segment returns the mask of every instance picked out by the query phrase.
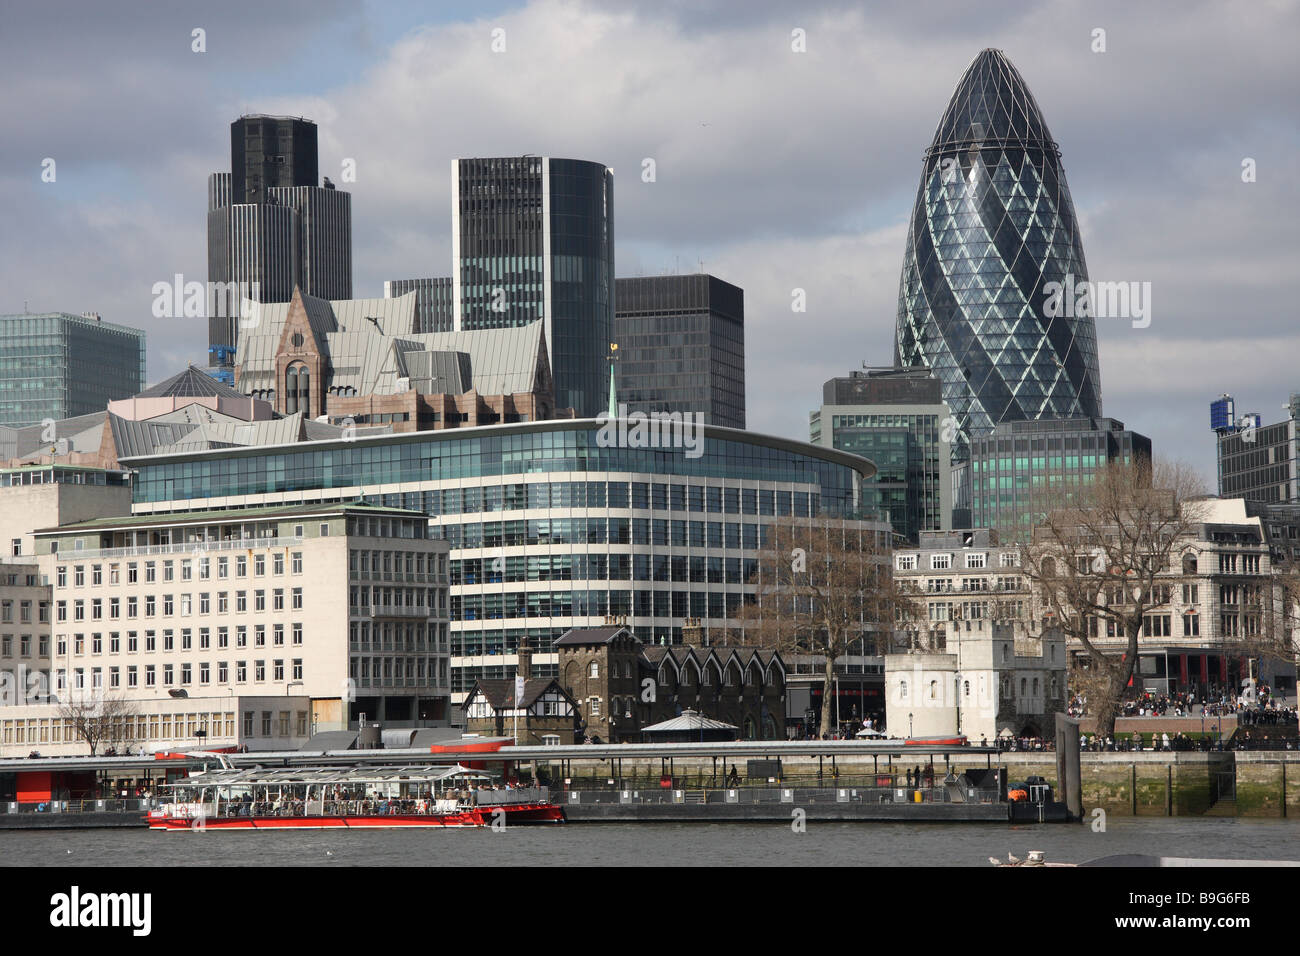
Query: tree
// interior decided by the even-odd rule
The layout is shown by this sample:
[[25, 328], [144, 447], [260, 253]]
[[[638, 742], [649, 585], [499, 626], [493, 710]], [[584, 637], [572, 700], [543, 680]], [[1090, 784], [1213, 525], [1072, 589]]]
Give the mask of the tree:
[[825, 519], [816, 523], [778, 522], [767, 527], [754, 578], [756, 599], [742, 607], [735, 618], [747, 642], [774, 649], [786, 656], [803, 655], [822, 658], [823, 686], [820, 734], [828, 734], [832, 730], [833, 714], [832, 700], [835, 663], [860, 641], [866, 654], [874, 653], [870, 646], [880, 635], [889, 636], [898, 617], [912, 616], [914, 603], [894, 584], [888, 527]]
[[1170, 604], [1172, 590], [1183, 574], [1182, 553], [1195, 538], [1208, 510], [1199, 476], [1186, 465], [1139, 460], [1131, 464], [1111, 464], [1100, 469], [1087, 481], [1041, 494], [1032, 509], [1035, 523], [1022, 554], [1022, 571], [1032, 585], [1033, 627], [1057, 627], [1086, 652], [1090, 686], [1089, 709], [1096, 719], [1098, 734], [1111, 734], [1138, 657], [1138, 643], [1148, 614]]
[[71, 722], [72, 732], [89, 746], [91, 756], [95, 756], [101, 747], [122, 751], [139, 741], [136, 731], [136, 717], [141, 713], [136, 703], [117, 696], [107, 696], [98, 691], [90, 692], [72, 690], [62, 692], [68, 698], [59, 702], [58, 713], [61, 718]]

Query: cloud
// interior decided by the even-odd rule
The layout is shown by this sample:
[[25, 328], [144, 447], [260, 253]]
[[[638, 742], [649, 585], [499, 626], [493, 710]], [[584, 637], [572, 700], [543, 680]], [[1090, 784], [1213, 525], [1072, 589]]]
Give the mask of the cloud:
[[[824, 380], [867, 363], [889, 364], [904, 233], [926, 148], [958, 77], [982, 46], [1002, 47], [1027, 79], [1062, 150], [1093, 278], [1152, 281], [1156, 316], [1145, 332], [1116, 322], [1099, 328], [1105, 410], [1213, 475], [1213, 444], [1204, 425], [1205, 402], [1248, 383], [1268, 408], [1283, 402], [1294, 381], [1283, 360], [1297, 345], [1289, 259], [1299, 243], [1296, 102], [1300, 76], [1290, 47], [1298, 16], [1295, 5], [1056, 3], [955, 5], [816, 3], [791, 10], [779, 3], [672, 2], [648, 4], [537, 0], [516, 8], [457, 17], [440, 8], [436, 23], [353, 5], [205, 7], [210, 51], [203, 60], [188, 52], [191, 12], [92, 6], [78, 18], [36, 7], [9, 14], [0, 45], [1, 117], [9, 134], [0, 145], [0, 216], [23, 225], [0, 234], [0, 308], [90, 309], [149, 330], [151, 379], [205, 356], [203, 323], [163, 323], [149, 317], [149, 287], [176, 272], [205, 275], [205, 175], [228, 164], [228, 123], [244, 110], [307, 115], [321, 125], [321, 172], [337, 181], [345, 158], [357, 162], [353, 192], [354, 295], [380, 295], [383, 279], [450, 273], [450, 161], [457, 156], [543, 154], [599, 160], [614, 168], [618, 274], [704, 268], [746, 289], [749, 422], [757, 430], [804, 438]], [[59, 157], [59, 184], [39, 183], [40, 158]], [[1092, 29], [1107, 30], [1107, 53], [1091, 53]], [[1257, 159], [1258, 180], [1241, 183], [1243, 157]], [[789, 311], [796, 286], [807, 291], [808, 312]], [[806, 30], [807, 53], [791, 51], [791, 29]], [[491, 30], [505, 29], [506, 52], [493, 53]], [[640, 178], [645, 158], [655, 159], [655, 182]]]

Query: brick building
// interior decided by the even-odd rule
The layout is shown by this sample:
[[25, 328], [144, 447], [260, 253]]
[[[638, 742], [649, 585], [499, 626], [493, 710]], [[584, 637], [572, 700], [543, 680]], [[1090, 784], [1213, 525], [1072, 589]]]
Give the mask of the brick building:
[[610, 626], [601, 628], [574, 628], [557, 640], [559, 682], [578, 704], [585, 734], [602, 742], [638, 742], [642, 728], [676, 716], [686, 709], [738, 726], [741, 739], [785, 739], [786, 666], [777, 652], [746, 647], [644, 646], [629, 627]]

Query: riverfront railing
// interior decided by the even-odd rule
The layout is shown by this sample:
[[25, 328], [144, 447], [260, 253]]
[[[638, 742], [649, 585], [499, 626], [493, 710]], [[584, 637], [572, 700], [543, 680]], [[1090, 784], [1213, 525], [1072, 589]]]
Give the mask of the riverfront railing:
[[109, 799], [51, 800], [35, 802], [0, 801], [0, 814], [73, 813], [138, 812], [144, 813], [158, 805], [157, 799], [137, 798]]
[[554, 790], [554, 800], [558, 805], [635, 804], [718, 804], [759, 805], [788, 804], [795, 806], [814, 804], [949, 803], [978, 803], [989, 804], [1002, 802], [997, 788], [976, 788], [957, 785], [918, 788], [892, 787], [852, 787], [848, 786], [815, 788], [793, 786], [686, 789], [607, 789], [597, 790], [566, 788]]

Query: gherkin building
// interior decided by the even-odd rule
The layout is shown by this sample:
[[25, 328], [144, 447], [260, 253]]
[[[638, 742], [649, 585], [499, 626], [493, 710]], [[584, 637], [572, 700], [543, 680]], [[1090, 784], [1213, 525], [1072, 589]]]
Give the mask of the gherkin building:
[[1091, 316], [1049, 316], [1049, 296], [1048, 282], [1087, 281], [1087, 270], [1076, 218], [1057, 146], [1024, 79], [1001, 51], [986, 48], [975, 59], [960, 80], [925, 157], [907, 241], [897, 313], [895, 365], [930, 367], [941, 382], [942, 393], [957, 422], [953, 459], [964, 458], [966, 442], [1004, 421], [1102, 415], [1095, 325]]

